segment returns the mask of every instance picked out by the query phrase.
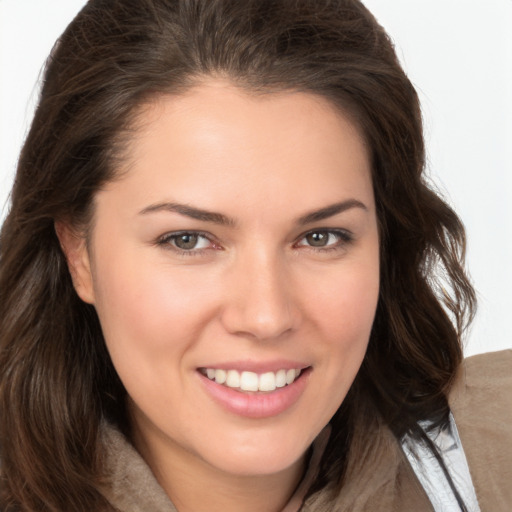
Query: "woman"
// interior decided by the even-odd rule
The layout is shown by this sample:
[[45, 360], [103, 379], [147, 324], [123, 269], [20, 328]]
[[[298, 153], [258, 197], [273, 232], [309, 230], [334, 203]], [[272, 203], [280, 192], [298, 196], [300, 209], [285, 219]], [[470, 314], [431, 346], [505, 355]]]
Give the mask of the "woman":
[[[494, 408], [506, 403], [489, 405], [477, 382], [492, 375], [491, 389], [506, 385], [511, 354], [467, 365], [467, 377], [462, 376], [460, 338], [474, 311], [474, 293], [463, 271], [464, 230], [457, 216], [422, 180], [424, 156], [420, 111], [415, 91], [400, 68], [389, 39], [370, 13], [357, 1], [115, 0], [91, 0], [60, 38], [48, 62], [39, 106], [21, 156], [9, 214], [2, 229], [0, 278], [2, 510], [104, 510], [269, 510], [433, 510], [437, 487], [426, 471], [434, 456], [448, 500], [462, 510], [472, 509], [504, 510], [511, 497], [506, 481], [510, 431]], [[431, 440], [441, 431], [456, 443], [458, 456], [468, 455], [462, 479], [455, 476], [441, 446]], [[484, 448], [472, 447], [483, 431], [489, 439]], [[473, 460], [492, 462], [491, 470], [472, 465]], [[448, 398], [464, 443], [461, 449]], [[467, 417], [483, 419], [468, 428]]]

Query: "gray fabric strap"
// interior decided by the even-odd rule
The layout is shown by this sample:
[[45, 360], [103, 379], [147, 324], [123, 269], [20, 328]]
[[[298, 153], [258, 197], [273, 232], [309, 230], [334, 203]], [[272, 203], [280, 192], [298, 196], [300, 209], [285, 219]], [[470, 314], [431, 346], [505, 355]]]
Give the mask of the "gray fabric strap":
[[[406, 435], [402, 442], [402, 448], [418, 479], [424, 488], [436, 512], [460, 512], [460, 508], [443, 471], [437, 460], [425, 444], [417, 441]], [[469, 512], [480, 512], [480, 510], [465, 454], [459, 436], [453, 416], [450, 412], [448, 425], [444, 429], [430, 430], [428, 422], [419, 422], [422, 428], [438, 449], [455, 486], [463, 500]]]

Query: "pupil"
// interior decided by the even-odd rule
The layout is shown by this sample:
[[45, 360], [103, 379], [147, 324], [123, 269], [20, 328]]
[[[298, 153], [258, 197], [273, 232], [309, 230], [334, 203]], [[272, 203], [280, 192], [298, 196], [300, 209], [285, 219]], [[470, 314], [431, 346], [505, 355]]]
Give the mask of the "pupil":
[[317, 233], [312, 233], [306, 236], [309, 245], [318, 247], [321, 246], [325, 246], [328, 240], [328, 234], [320, 232], [315, 232]]
[[193, 234], [183, 234], [178, 237], [175, 241], [176, 246], [181, 249], [192, 249], [196, 246], [197, 242], [198, 236]]

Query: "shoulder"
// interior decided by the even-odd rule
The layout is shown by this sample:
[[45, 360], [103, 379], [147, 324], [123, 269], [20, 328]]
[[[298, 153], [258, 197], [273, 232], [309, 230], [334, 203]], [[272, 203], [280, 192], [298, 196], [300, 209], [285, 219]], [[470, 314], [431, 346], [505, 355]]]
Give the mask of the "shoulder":
[[466, 359], [463, 364], [463, 369], [467, 378], [477, 381], [486, 386], [490, 385], [497, 380], [512, 386], [512, 375], [511, 371], [512, 365], [512, 349], [506, 350], [486, 353], [473, 356]]
[[470, 419], [466, 416], [470, 414], [472, 423], [479, 417], [484, 420], [501, 423], [505, 418], [509, 420], [509, 426], [512, 418], [512, 349], [503, 351], [487, 353], [471, 357], [464, 361], [455, 380], [454, 385], [449, 395], [450, 406], [456, 418], [461, 415], [461, 420]]
[[466, 359], [461, 367], [449, 396], [450, 405], [466, 456], [475, 488], [482, 510], [504, 511], [509, 510], [512, 503], [512, 437], [512, 350], [483, 354]]

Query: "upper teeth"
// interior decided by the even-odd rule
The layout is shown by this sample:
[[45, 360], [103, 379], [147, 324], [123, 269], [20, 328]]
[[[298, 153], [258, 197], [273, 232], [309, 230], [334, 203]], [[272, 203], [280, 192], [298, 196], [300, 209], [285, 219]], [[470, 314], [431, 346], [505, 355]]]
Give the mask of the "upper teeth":
[[300, 375], [301, 369], [282, 369], [275, 372], [268, 372], [261, 374], [248, 371], [227, 370], [207, 368], [204, 372], [209, 379], [232, 388], [238, 388], [243, 391], [273, 391], [277, 388], [280, 388], [290, 384]]

